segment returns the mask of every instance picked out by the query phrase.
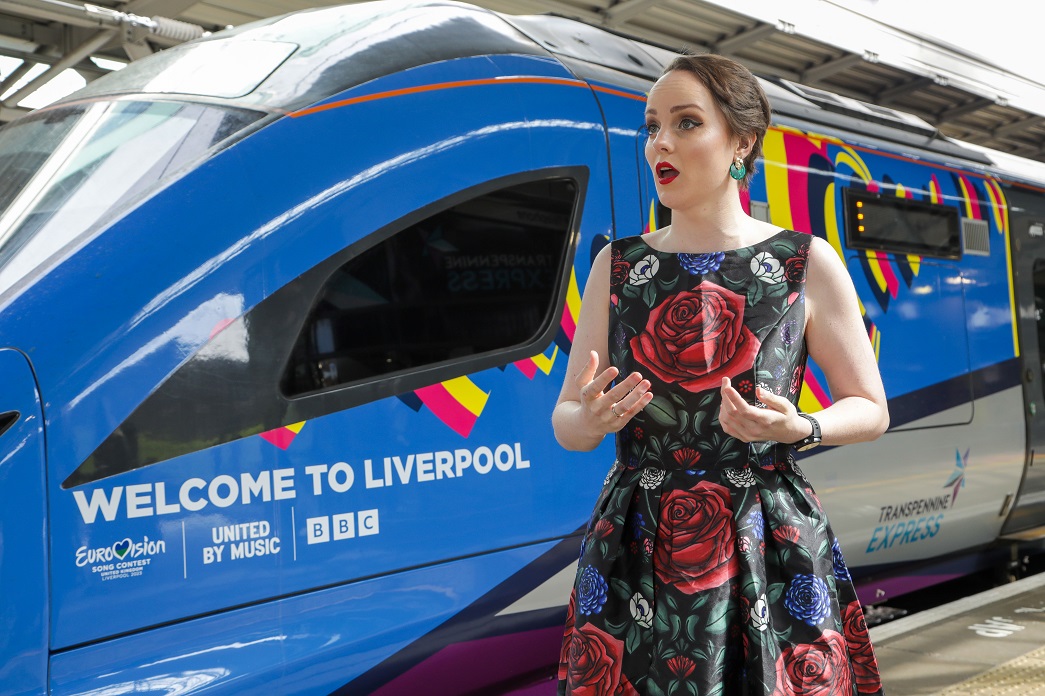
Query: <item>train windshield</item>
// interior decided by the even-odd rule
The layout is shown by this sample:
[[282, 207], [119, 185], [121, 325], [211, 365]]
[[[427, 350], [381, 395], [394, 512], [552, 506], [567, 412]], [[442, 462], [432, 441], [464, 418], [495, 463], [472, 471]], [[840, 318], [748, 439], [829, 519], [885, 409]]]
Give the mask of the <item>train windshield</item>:
[[86, 231], [106, 223], [200, 159], [231, 136], [265, 115], [259, 112], [193, 103], [161, 101], [112, 101], [70, 105], [30, 115], [0, 130], [0, 294]]

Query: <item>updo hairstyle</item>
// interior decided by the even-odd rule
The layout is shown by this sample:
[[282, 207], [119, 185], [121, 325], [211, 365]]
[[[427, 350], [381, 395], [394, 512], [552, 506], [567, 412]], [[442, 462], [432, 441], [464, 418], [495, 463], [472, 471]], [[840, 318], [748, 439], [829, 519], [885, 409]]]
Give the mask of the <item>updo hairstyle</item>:
[[771, 106], [757, 79], [746, 67], [731, 59], [713, 54], [680, 55], [669, 64], [661, 76], [674, 71], [687, 71], [697, 76], [709, 91], [724, 115], [731, 132], [735, 135], [755, 135], [755, 141], [749, 153], [743, 160], [748, 173], [739, 182], [740, 187], [746, 189], [755, 171], [755, 161], [762, 156], [763, 140], [771, 120]]

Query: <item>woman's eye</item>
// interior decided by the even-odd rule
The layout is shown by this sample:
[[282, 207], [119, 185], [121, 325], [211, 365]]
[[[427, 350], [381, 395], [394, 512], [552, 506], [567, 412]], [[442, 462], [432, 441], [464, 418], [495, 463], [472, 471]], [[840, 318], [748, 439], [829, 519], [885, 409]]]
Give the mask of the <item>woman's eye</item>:
[[689, 130], [697, 127], [701, 125], [700, 123], [691, 119], [686, 118], [681, 120], [678, 127], [682, 130]]
[[648, 136], [652, 136], [656, 134], [660, 127], [655, 124], [647, 124], [643, 127]]

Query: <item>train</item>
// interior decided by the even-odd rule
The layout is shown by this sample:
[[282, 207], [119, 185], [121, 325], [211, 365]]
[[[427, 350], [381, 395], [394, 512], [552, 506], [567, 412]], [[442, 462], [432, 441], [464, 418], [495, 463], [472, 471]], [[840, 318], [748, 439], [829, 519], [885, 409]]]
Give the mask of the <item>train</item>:
[[[222, 31], [136, 62], [0, 129], [0, 692], [7, 695], [196, 694], [551, 694], [581, 535], [613, 455], [611, 439], [591, 453], [567, 453], [555, 443], [550, 424], [591, 261], [610, 240], [654, 229], [668, 220], [643, 157], [644, 97], [673, 52], [564, 17], [506, 15], [455, 2], [388, 0], [298, 12]], [[1045, 521], [1045, 400], [1041, 363], [1045, 344], [1045, 169], [950, 139], [917, 117], [768, 76], [760, 78], [775, 111], [757, 173], [741, 201], [752, 217], [827, 239], [851, 272], [889, 399], [891, 429], [877, 442], [814, 450], [799, 460], [828, 511], [863, 604], [874, 605], [999, 562], [1040, 542]], [[830, 403], [830, 388], [813, 362], [807, 368], [799, 406], [812, 414]]]

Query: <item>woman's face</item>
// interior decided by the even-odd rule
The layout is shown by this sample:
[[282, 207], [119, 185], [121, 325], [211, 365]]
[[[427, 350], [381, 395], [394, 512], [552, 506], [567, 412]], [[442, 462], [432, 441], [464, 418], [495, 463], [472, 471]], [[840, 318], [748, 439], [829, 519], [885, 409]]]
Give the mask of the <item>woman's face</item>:
[[728, 193], [736, 194], [728, 170], [740, 150], [740, 138], [734, 136], [714, 98], [697, 76], [687, 71], [675, 70], [661, 77], [649, 92], [646, 113], [648, 136], [645, 147], [645, 156], [654, 176], [658, 196], [662, 204], [675, 210], [684, 209]]

